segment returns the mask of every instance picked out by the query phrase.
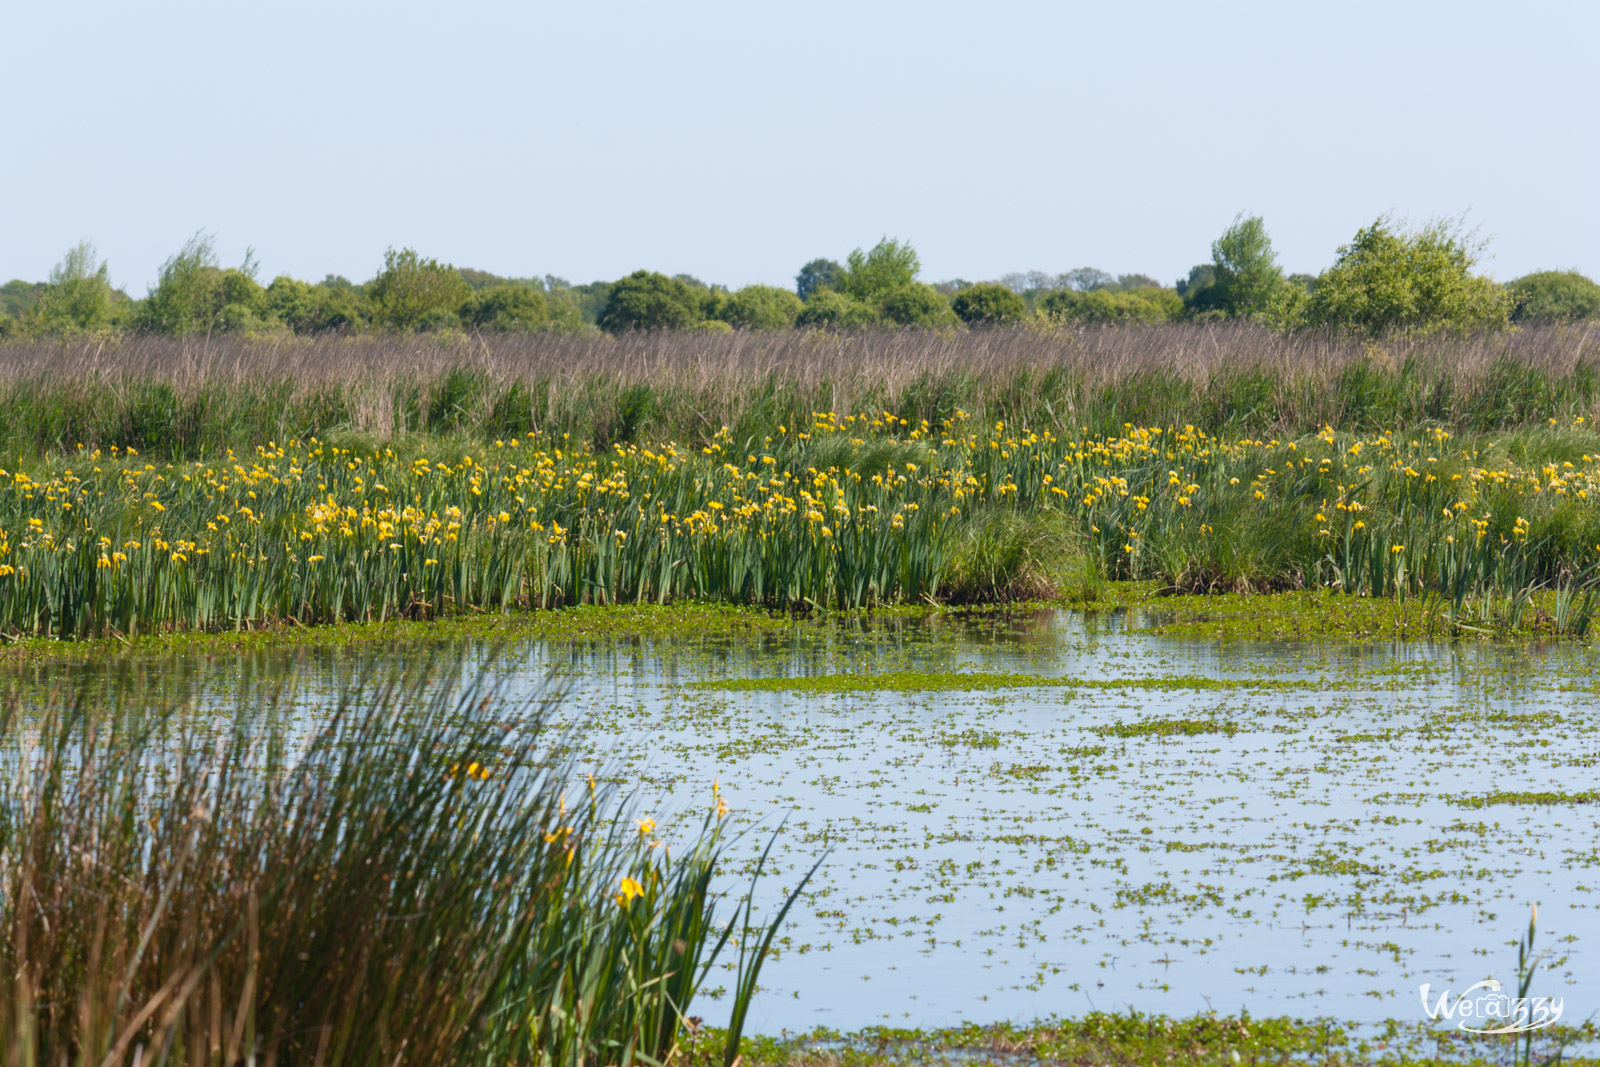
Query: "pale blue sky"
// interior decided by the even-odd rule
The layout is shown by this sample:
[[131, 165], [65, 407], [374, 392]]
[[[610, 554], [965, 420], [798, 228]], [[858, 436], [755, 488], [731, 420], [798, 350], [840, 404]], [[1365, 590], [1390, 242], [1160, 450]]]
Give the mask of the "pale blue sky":
[[94, 240], [119, 284], [141, 296], [165, 258], [203, 227], [231, 265], [253, 244], [265, 279], [275, 274], [372, 276], [390, 244], [495, 273], [611, 279], [642, 266], [728, 284], [790, 284], [800, 264], [894, 235], [914, 243], [930, 280], [1087, 265], [1172, 279], [1208, 257], [1209, 242], [1242, 210], [1263, 215], [1287, 270], [1318, 271], [1355, 230], [1386, 210], [1418, 220], [1464, 212], [1493, 239], [1485, 269], [1503, 279], [1544, 267], [1575, 267], [1600, 278], [1600, 2], [1117, 3], [909, 2], [528, 4], [479, 0], [245, 4], [83, 1], [13, 5], [4, 18], [0, 86], [7, 118], [0, 154], [0, 277], [40, 278], [78, 238]]

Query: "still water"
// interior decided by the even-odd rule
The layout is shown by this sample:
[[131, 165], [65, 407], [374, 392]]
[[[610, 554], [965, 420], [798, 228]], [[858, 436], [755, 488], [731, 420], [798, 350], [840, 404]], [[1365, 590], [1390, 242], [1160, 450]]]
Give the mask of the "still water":
[[[1333, 642], [1257, 644], [1162, 638], [1138, 632], [1139, 617], [1045, 612], [1014, 616], [797, 624], [748, 636], [537, 643], [471, 654], [514, 694], [564, 689], [559, 719], [576, 766], [631, 791], [668, 843], [692, 835], [711, 804], [714, 780], [746, 833], [729, 851], [725, 885], [736, 889], [773, 833], [776, 867], [757, 892], [768, 910], [820, 856], [823, 864], [790, 917], [750, 1018], [752, 1031], [939, 1026], [1129, 1009], [1183, 1015], [1206, 1011], [1422, 1022], [1418, 986], [1460, 990], [1488, 976], [1514, 982], [1515, 944], [1539, 904], [1539, 946], [1551, 949], [1533, 992], [1565, 998], [1564, 1022], [1579, 1023], [1600, 1007], [1599, 679], [1593, 650], [1573, 645]], [[869, 687], [890, 672], [1024, 673], [1053, 684], [926, 688], [927, 677], [900, 674], [901, 690]], [[848, 692], [716, 689], [733, 679], [810, 679], [847, 674], [868, 687]], [[342, 671], [338, 665], [299, 655], [300, 670]], [[208, 668], [223, 678], [241, 667], [222, 658]], [[712, 1023], [723, 1000], [696, 1004]]]

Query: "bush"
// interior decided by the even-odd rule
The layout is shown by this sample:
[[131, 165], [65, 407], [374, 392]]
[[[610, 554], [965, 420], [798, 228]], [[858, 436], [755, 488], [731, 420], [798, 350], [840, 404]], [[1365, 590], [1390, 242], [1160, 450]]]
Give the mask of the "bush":
[[683, 279], [643, 270], [638, 270], [613, 284], [609, 291], [597, 324], [607, 332], [620, 333], [636, 330], [689, 328], [704, 317], [705, 291]]
[[892, 289], [882, 295], [879, 302], [879, 309], [883, 319], [901, 326], [938, 327], [955, 325], [958, 321], [946, 297], [931, 285], [913, 282]]
[[527, 333], [543, 329], [548, 323], [550, 318], [544, 294], [528, 286], [516, 284], [496, 284], [474, 292], [463, 307], [461, 313], [462, 322], [472, 330]]
[[471, 289], [464, 278], [450, 265], [421, 257], [413, 250], [408, 248], [397, 252], [391, 249], [386, 252], [384, 269], [367, 287], [376, 321], [396, 330], [423, 331], [456, 324], [461, 309], [471, 294]]
[[1116, 292], [1102, 289], [1086, 292], [1056, 289], [1039, 300], [1040, 311], [1061, 322], [1100, 325], [1152, 324], [1174, 321], [1184, 312], [1184, 302], [1174, 290], [1157, 287], [1144, 287], [1128, 291]]
[[994, 283], [979, 283], [959, 292], [951, 299], [951, 308], [961, 321], [970, 326], [997, 325], [1016, 323], [1026, 316], [1027, 308], [1023, 298], [1006, 286]]
[[880, 322], [880, 316], [875, 309], [842, 293], [831, 290], [821, 290], [814, 293], [797, 315], [796, 326], [808, 328], [852, 329], [874, 325]]
[[1321, 274], [1305, 302], [1305, 324], [1375, 334], [1396, 330], [1417, 334], [1447, 333], [1458, 334], [1505, 328], [1509, 323], [1510, 295], [1489, 279], [1470, 273], [1483, 247], [1451, 221], [1435, 221], [1413, 232], [1404, 231], [1385, 216], [1358, 232], [1350, 244], [1341, 247], [1335, 264]]
[[796, 294], [784, 289], [762, 285], [752, 285], [741, 289], [730, 298], [722, 309], [719, 317], [736, 329], [778, 330], [792, 327], [804, 304]]
[[1512, 321], [1534, 323], [1575, 322], [1600, 319], [1600, 284], [1575, 271], [1544, 271], [1527, 275], [1510, 283], [1508, 287], [1513, 305]]

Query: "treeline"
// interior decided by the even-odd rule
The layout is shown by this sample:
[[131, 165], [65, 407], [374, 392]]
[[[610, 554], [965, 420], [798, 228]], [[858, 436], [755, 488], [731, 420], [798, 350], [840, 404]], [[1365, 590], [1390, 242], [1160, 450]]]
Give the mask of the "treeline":
[[735, 291], [688, 276], [640, 270], [616, 281], [574, 285], [559, 277], [508, 278], [438, 262], [409, 249], [387, 252], [382, 271], [363, 284], [333, 274], [314, 284], [282, 275], [262, 285], [252, 254], [238, 268], [221, 267], [211, 237], [199, 233], [165, 263], [147, 297], [137, 300], [111, 286], [108, 267], [86, 241], [71, 249], [44, 282], [11, 281], [0, 289], [0, 339], [142, 332], [167, 336], [311, 334], [380, 332], [567, 333], [683, 329], [715, 331], [890, 327], [951, 328], [1014, 325], [1110, 325], [1243, 319], [1280, 332], [1310, 329], [1378, 335], [1491, 332], [1517, 324], [1600, 321], [1600, 284], [1574, 271], [1540, 271], [1504, 284], [1473, 272], [1484, 246], [1454, 221], [1436, 221], [1414, 228], [1385, 216], [1359, 231], [1320, 275], [1284, 273], [1261, 217], [1240, 217], [1212, 244], [1211, 258], [1169, 287], [1142, 273], [1116, 276], [1087, 266], [1055, 276], [1036, 271], [985, 282], [923, 282], [919, 257], [911, 244], [888, 238], [837, 261], [819, 257], [800, 268], [794, 289], [754, 284]]

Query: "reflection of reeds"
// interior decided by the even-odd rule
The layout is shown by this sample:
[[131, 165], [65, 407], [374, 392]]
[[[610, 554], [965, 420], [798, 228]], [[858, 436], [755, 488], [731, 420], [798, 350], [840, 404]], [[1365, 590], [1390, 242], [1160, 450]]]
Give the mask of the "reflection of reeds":
[[1555, 415], [1600, 417], [1600, 332], [1594, 327], [1538, 328], [1461, 340], [1367, 342], [1320, 335], [1278, 335], [1240, 323], [1179, 326], [926, 332], [641, 333], [622, 336], [493, 336], [449, 343], [424, 336], [324, 337], [266, 341], [132, 337], [110, 345], [37, 341], [0, 347], [0, 450], [9, 455], [115, 444], [181, 458], [315, 435], [351, 433], [380, 442], [404, 433], [464, 433], [484, 440], [538, 429], [603, 446], [626, 440], [704, 441], [725, 424], [739, 441], [807, 420], [811, 411], [891, 411], [911, 422], [937, 422], [960, 407], [978, 417], [1044, 429], [1118, 433], [1123, 425], [1194, 425], [1209, 432], [1309, 433], [1326, 424], [1363, 431], [1436, 422], [1471, 429], [1506, 428]]
[[[105, 696], [62, 690], [43, 709], [10, 703], [0, 715], [0, 736], [14, 740], [0, 758], [0, 974], [0, 1062], [10, 1065], [73, 1063], [158, 1064], [625, 1063], [663, 1059], [677, 1045], [699, 984], [736, 932], [744, 974], [760, 967], [763, 928], [715, 926], [710, 882], [722, 845], [720, 813], [709, 814], [696, 841], [671, 857], [607, 790], [573, 789], [568, 768], [548, 763], [547, 702], [514, 710], [480, 683], [453, 697], [418, 680], [344, 688], [325, 725], [307, 729], [263, 690], [240, 698], [240, 714], [214, 731], [196, 707], [150, 699], [126, 685]], [[514, 730], [495, 724], [518, 711]]]

